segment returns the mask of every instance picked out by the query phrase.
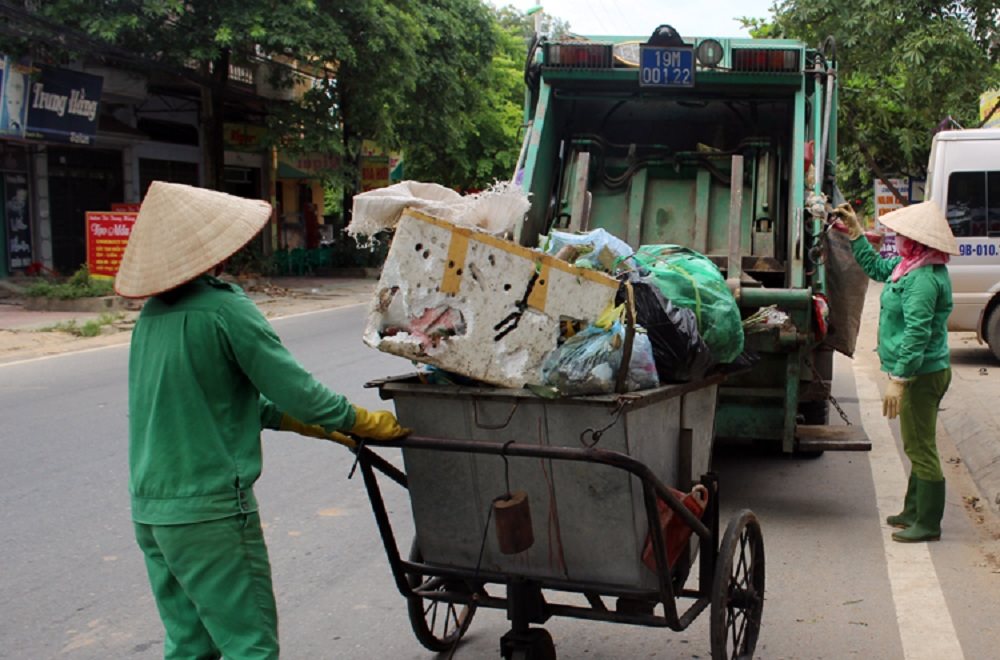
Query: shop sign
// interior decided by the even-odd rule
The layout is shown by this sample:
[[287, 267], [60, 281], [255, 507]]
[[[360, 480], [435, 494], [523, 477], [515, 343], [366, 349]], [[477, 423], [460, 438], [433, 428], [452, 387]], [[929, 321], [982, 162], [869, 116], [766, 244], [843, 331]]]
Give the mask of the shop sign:
[[885, 257], [892, 257], [898, 255], [895, 242], [895, 233], [884, 226], [878, 219], [890, 212], [896, 210], [909, 203], [924, 201], [926, 181], [921, 179], [901, 178], [893, 178], [889, 180], [899, 193], [902, 198], [902, 202], [895, 196], [887, 183], [880, 179], [875, 179], [874, 184], [875, 201], [876, 229], [885, 234], [880, 249], [880, 254]]
[[86, 212], [87, 252], [87, 264], [90, 275], [100, 277], [114, 277], [117, 273], [130, 234], [137, 216], [136, 212]]
[[32, 78], [27, 98], [27, 126], [25, 132], [26, 138], [86, 145], [92, 144], [96, 135], [103, 78], [89, 74], [43, 66], [38, 69], [38, 74]]
[[266, 131], [265, 127], [248, 124], [232, 123], [225, 123], [223, 137], [225, 146], [227, 149], [239, 151], [260, 151], [264, 149], [264, 139]]
[[31, 81], [31, 68], [17, 63], [7, 57], [0, 56], [0, 135], [10, 137], [23, 138], [25, 134], [29, 88]]
[[389, 160], [389, 156], [361, 156], [361, 190], [364, 192], [378, 188], [389, 186], [390, 171]]
[[138, 213], [140, 209], [141, 203], [111, 203], [111, 210], [114, 212], [131, 212]]
[[10, 269], [23, 269], [29, 267], [32, 262], [32, 238], [30, 226], [29, 192], [27, 176], [22, 174], [5, 174], [4, 179], [4, 212], [6, 225], [7, 251], [8, 264]]
[[335, 171], [341, 168], [341, 161], [340, 156], [314, 152], [298, 154], [279, 154], [278, 178], [287, 179], [306, 179], [319, 178], [324, 172]]

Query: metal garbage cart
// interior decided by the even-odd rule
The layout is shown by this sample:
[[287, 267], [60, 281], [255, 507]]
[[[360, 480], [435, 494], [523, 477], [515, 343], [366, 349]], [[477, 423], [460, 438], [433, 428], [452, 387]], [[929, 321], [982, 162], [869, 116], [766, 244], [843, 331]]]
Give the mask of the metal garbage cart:
[[[417, 433], [389, 445], [401, 447], [405, 473], [362, 444], [355, 451], [396, 584], [406, 601], [417, 640], [434, 652], [450, 651], [458, 644], [479, 606], [506, 610], [512, 628], [500, 639], [503, 659], [555, 659], [553, 640], [541, 625], [553, 615], [684, 630], [704, 609], [709, 608], [712, 659], [751, 658], [758, 638], [765, 583], [763, 541], [759, 521], [749, 509], [733, 515], [719, 543], [719, 485], [710, 468], [719, 375], [697, 382], [666, 386], [634, 393], [547, 399], [522, 390], [423, 384], [416, 376], [375, 381], [382, 397], [393, 400], [400, 421]], [[522, 551], [505, 555], [491, 523], [496, 503], [517, 490], [530, 506], [528, 536], [533, 538]], [[377, 472], [408, 489], [417, 534], [405, 559], [395, 538]], [[660, 516], [667, 508], [692, 531], [691, 539], [670, 566]], [[685, 492], [700, 483], [708, 490], [708, 503], [699, 519], [669, 486]], [[651, 548], [654, 571], [641, 558], [648, 543]], [[697, 585], [686, 587], [690, 571], [697, 565]]]

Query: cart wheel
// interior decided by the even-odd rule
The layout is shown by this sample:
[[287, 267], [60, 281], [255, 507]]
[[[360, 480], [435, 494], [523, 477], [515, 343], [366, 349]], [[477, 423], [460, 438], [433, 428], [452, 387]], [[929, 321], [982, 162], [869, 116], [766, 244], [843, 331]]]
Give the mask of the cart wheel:
[[750, 510], [743, 510], [731, 519], [724, 534], [716, 564], [713, 583], [710, 616], [711, 651], [713, 660], [751, 660], [758, 638], [765, 591], [765, 560], [762, 534], [758, 519]]
[[501, 657], [505, 660], [556, 660], [556, 653], [554, 644], [550, 634], [543, 628], [529, 628], [526, 632], [520, 633], [509, 632], [501, 638]]
[[[419, 642], [428, 650], [439, 653], [450, 650], [467, 630], [476, 611], [475, 604], [461, 606], [436, 600], [426, 600], [418, 595], [408, 598], [407, 607], [412, 629]], [[415, 538], [409, 556], [411, 562], [421, 563], [423, 559]], [[419, 574], [407, 574], [407, 580], [412, 588], [419, 587], [423, 581], [423, 576]], [[445, 590], [446, 585], [442, 584], [440, 590]]]

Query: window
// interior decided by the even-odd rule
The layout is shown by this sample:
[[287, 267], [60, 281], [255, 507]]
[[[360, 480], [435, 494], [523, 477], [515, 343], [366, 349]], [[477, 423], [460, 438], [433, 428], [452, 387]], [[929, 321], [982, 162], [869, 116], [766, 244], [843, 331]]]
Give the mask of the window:
[[1000, 172], [984, 172], [954, 172], [949, 176], [946, 214], [952, 230], [956, 237], [993, 237], [1000, 236]]

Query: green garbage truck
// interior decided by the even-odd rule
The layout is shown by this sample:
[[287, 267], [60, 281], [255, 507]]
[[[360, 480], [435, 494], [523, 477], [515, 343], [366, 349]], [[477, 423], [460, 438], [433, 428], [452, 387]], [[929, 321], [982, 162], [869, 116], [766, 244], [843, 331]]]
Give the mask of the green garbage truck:
[[525, 134], [516, 176], [533, 201], [526, 221], [517, 228], [516, 241], [532, 246], [553, 229], [569, 231], [607, 230], [636, 249], [641, 245], [676, 244], [710, 257], [724, 275], [744, 318], [771, 306], [784, 321], [746, 335], [745, 346], [758, 358], [752, 367], [731, 376], [721, 390], [716, 423], [716, 437], [772, 442], [788, 453], [817, 454], [827, 450], [865, 450], [871, 446], [859, 424], [829, 424], [834, 350], [853, 353], [864, 295], [849, 279], [855, 274], [834, 268], [845, 257], [842, 239], [827, 230], [826, 211], [836, 200], [837, 94], [835, 47], [831, 39], [817, 49], [795, 40], [685, 37], [663, 24], [648, 37], [593, 37], [555, 41], [535, 39], [526, 62]]

